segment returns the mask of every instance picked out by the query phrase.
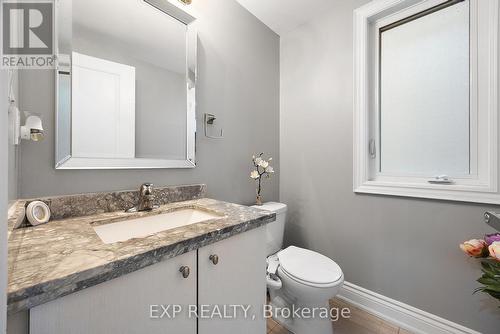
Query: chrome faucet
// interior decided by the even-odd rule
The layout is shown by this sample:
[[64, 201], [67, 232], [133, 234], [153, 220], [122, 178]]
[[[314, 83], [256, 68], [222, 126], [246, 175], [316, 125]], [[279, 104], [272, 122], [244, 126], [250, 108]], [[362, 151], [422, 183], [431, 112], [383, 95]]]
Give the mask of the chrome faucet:
[[128, 213], [136, 212], [151, 211], [157, 208], [158, 208], [158, 206], [153, 204], [154, 202], [153, 188], [153, 184], [149, 183], [142, 184], [139, 190], [139, 198], [138, 205], [134, 207], [127, 210]]

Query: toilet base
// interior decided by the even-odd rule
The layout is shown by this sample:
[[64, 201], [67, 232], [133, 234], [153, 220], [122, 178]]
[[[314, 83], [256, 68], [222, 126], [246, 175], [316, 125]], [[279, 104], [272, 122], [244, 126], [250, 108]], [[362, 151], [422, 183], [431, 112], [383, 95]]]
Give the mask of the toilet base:
[[[270, 290], [270, 306], [272, 310], [272, 318], [281, 325], [294, 334], [333, 334], [333, 324], [330, 318], [330, 308], [327, 301], [325, 304], [317, 305], [301, 305], [296, 302], [291, 302], [289, 297], [284, 295], [281, 290]], [[315, 313], [314, 317], [311, 313]]]

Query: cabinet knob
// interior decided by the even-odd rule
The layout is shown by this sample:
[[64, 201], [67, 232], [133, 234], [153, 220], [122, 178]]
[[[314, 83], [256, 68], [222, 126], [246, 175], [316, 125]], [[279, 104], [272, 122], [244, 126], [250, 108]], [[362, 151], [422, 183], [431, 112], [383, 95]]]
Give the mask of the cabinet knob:
[[190, 268], [187, 266], [182, 266], [179, 271], [182, 273], [183, 278], [188, 278], [190, 274]]
[[209, 259], [214, 265], [217, 265], [219, 261], [219, 259], [218, 255], [217, 255], [213, 254], [215, 255], [211, 255], [210, 254]]

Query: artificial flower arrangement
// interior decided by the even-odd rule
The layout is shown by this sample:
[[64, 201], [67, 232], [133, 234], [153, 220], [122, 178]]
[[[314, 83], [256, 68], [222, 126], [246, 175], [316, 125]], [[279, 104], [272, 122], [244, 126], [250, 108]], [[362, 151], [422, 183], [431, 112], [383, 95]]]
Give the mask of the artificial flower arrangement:
[[273, 158], [265, 160], [263, 157], [265, 153], [261, 153], [257, 156], [253, 155], [252, 161], [255, 168], [250, 175], [251, 179], [255, 180], [257, 184], [257, 188], [256, 205], [262, 205], [262, 199], [261, 195], [262, 185], [262, 181], [263, 177], [270, 178], [274, 171], [273, 167], [269, 165]]
[[486, 235], [484, 239], [474, 239], [467, 241], [460, 245], [460, 248], [468, 255], [475, 258], [481, 258], [482, 271], [483, 275], [477, 281], [483, 285], [483, 286], [476, 289], [475, 292], [484, 292], [500, 301], [500, 233], [495, 233], [497, 234]]

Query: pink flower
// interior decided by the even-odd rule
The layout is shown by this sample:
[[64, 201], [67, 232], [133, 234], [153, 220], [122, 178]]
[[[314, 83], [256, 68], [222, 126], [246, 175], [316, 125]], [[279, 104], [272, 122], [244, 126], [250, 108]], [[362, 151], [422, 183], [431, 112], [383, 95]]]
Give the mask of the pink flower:
[[[488, 246], [484, 240], [477, 239], [473, 239], [468, 241], [467, 241], [460, 245], [460, 248], [467, 254], [472, 257], [480, 258], [482, 257], [486, 257], [488, 254]], [[499, 250], [499, 256], [500, 254], [500, 248]]]
[[489, 250], [490, 256], [498, 261], [500, 261], [500, 243], [499, 241], [495, 241], [497, 242], [493, 242], [489, 247]]

